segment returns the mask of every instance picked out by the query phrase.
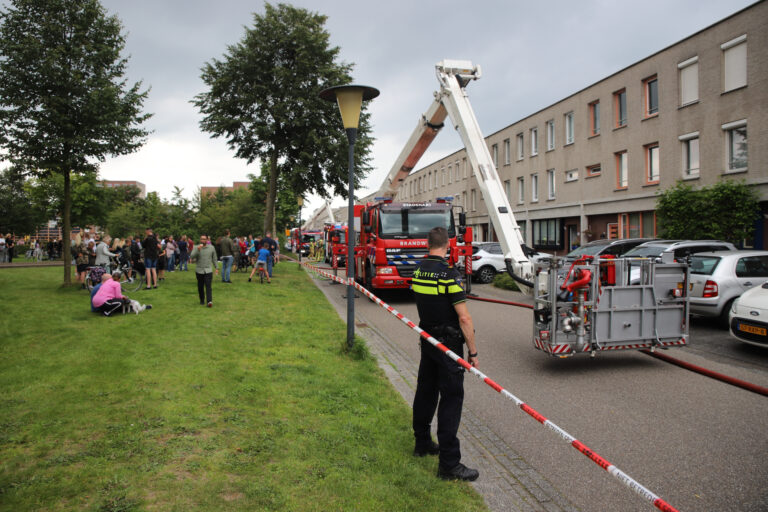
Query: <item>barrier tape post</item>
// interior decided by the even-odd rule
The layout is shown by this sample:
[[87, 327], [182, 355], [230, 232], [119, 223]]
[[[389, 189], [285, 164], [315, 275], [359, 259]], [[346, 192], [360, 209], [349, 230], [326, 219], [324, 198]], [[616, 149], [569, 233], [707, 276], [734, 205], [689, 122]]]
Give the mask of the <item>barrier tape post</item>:
[[523, 401], [491, 379], [448, 348], [395, 309], [359, 284], [351, 277], [348, 281], [318, 269], [311, 265], [301, 262], [300, 264], [319, 274], [346, 284], [351, 284], [378, 305], [385, 309], [418, 333], [421, 337], [440, 350], [457, 363], [506, 398], [512, 401], [524, 412], [568, 442], [571, 446], [591, 460], [656, 508], [664, 512], [679, 512], [676, 508], [655, 494], [575, 438], [566, 431], [542, 415]]

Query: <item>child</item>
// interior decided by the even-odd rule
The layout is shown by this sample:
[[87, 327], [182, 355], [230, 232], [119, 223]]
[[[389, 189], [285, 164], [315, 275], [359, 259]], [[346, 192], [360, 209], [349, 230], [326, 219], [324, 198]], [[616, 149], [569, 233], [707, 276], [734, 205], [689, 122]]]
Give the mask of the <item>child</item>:
[[270, 252], [268, 247], [268, 243], [264, 242], [260, 245], [258, 253], [256, 264], [252, 270], [247, 281], [251, 282], [253, 275], [256, 271], [263, 272], [267, 279], [267, 283], [271, 283], [271, 279], [267, 272], [267, 262], [270, 256]]

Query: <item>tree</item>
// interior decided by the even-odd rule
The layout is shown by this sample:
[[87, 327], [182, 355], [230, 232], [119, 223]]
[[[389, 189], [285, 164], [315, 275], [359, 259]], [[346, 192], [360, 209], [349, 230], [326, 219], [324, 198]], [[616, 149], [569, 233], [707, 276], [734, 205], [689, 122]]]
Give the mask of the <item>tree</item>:
[[679, 181], [676, 186], [661, 193], [657, 200], [656, 214], [662, 236], [669, 238], [692, 239], [718, 239], [738, 243], [745, 239], [751, 238], [759, 212], [759, 199], [756, 190], [745, 183], [731, 180], [722, 180], [711, 186], [696, 190], [689, 185]]
[[[62, 217], [64, 246], [69, 248], [71, 225], [71, 176], [97, 172], [97, 165], [107, 157], [131, 153], [143, 144], [148, 134], [141, 124], [150, 116], [140, 112], [148, 91], [141, 91], [141, 82], [128, 86], [124, 76], [127, 60], [121, 56], [125, 43], [121, 23], [116, 16], [109, 16], [97, 0], [10, 0], [8, 8], [0, 13], [0, 146], [8, 152], [0, 157], [9, 160], [27, 173], [43, 176], [60, 175], [63, 181]], [[71, 283], [70, 258], [64, 258], [64, 285]]]
[[[222, 60], [215, 59], [203, 66], [202, 78], [209, 90], [196, 96], [193, 102], [204, 116], [200, 127], [215, 137], [224, 137], [236, 156], [251, 163], [258, 159], [267, 164], [267, 186], [264, 230], [271, 230], [273, 223], [278, 186], [281, 176], [296, 196], [313, 191], [324, 197], [347, 194], [347, 141], [336, 106], [319, 98], [318, 94], [323, 88], [351, 83], [351, 64], [337, 62], [339, 48], [329, 46], [330, 35], [324, 28], [326, 16], [284, 4], [272, 5], [265, 2], [265, 14], [254, 14], [254, 26], [247, 29], [243, 40], [229, 47]], [[370, 135], [369, 114], [362, 112], [356, 147], [356, 182], [362, 180], [370, 169], [369, 153], [372, 142]]]
[[17, 234], [30, 234], [47, 220], [45, 209], [41, 208], [31, 198], [29, 187], [23, 175], [17, 168], [10, 167], [0, 172], [0, 234], [11, 232]]

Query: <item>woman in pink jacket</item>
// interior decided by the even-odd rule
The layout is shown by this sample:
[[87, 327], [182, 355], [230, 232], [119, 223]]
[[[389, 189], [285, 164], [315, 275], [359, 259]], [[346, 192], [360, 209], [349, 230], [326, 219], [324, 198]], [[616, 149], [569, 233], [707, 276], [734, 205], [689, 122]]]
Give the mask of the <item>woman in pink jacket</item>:
[[127, 297], [123, 296], [119, 280], [121, 273], [118, 270], [111, 275], [104, 274], [101, 286], [94, 296], [92, 302], [95, 309], [99, 312], [108, 317], [117, 312], [122, 312], [122, 306], [130, 300]]

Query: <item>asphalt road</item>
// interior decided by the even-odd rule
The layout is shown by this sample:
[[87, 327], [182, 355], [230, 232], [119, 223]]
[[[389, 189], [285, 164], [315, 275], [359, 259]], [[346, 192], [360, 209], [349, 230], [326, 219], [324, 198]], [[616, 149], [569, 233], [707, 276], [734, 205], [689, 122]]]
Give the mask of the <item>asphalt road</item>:
[[[481, 370], [522, 400], [681, 511], [768, 511], [768, 434], [768, 398], [711, 379], [634, 351], [624, 351], [563, 359], [553, 358], [534, 348], [531, 341], [531, 310], [470, 300], [469, 307], [475, 323]], [[479, 380], [467, 376], [465, 406], [582, 511], [646, 511], [654, 508], [618, 481]], [[664, 353], [762, 386], [768, 386], [768, 350], [745, 346], [730, 338], [727, 331], [706, 320], [692, 319], [690, 347], [672, 349]], [[362, 295], [355, 303], [361, 321], [368, 322], [404, 350], [417, 366], [418, 356], [417, 334]], [[383, 293], [382, 298], [413, 321], [418, 321], [415, 305], [409, 293]], [[485, 285], [473, 285], [474, 294], [531, 303], [524, 296]], [[344, 287], [320, 281], [319, 285], [333, 290], [326, 294], [342, 308]]]

